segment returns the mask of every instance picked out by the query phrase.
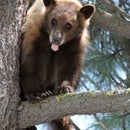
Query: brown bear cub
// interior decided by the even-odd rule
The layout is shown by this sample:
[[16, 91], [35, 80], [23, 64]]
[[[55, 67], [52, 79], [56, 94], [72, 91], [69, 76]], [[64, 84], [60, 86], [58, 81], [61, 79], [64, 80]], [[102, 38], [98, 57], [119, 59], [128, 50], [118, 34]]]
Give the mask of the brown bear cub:
[[[87, 29], [89, 25], [90, 18], [91, 18], [95, 10], [94, 6], [90, 5], [86, 5], [82, 6], [82, 4], [77, 0], [36, 0], [32, 6], [28, 11], [26, 21], [23, 27], [22, 47], [21, 52], [21, 86], [24, 93], [26, 99], [31, 102], [39, 100], [40, 98], [44, 98], [48, 96], [63, 93], [69, 93], [74, 91], [78, 84], [80, 74], [83, 63], [84, 57], [84, 50], [87, 44], [88, 44], [89, 36]], [[54, 130], [73, 130], [68, 118], [64, 118], [58, 121], [60, 122], [55, 121], [59, 126]], [[54, 121], [51, 123], [54, 124]]]

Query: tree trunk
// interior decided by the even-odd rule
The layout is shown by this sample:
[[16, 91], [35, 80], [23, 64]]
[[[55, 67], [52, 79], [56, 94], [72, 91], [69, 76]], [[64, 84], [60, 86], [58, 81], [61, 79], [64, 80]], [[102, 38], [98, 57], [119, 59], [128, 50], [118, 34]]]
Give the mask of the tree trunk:
[[22, 22], [23, 16], [24, 13], [25, 15], [25, 8], [23, 5], [23, 3], [26, 3], [27, 6], [27, 2], [24, 2], [24, 0], [1, 0], [0, 3], [0, 130], [16, 130], [17, 128], [16, 123], [17, 125], [17, 111], [19, 99], [19, 51], [20, 53], [18, 38], [20, 35], [20, 30]]

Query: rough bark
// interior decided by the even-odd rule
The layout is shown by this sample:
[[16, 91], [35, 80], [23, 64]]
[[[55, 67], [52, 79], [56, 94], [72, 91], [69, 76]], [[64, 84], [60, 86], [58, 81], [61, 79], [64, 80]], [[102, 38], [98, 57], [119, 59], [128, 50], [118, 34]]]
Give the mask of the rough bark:
[[20, 35], [20, 30], [22, 22], [23, 16], [25, 13], [25, 7], [23, 10], [23, 5], [24, 1], [22, 0], [1, 0], [0, 3], [0, 130], [16, 130], [17, 128], [17, 111], [19, 99], [19, 52], [20, 48], [18, 43], [18, 38]]
[[119, 36], [126, 37], [124, 38], [129, 38], [130, 40], [130, 21], [124, 21], [120, 19], [119, 19], [112, 14], [108, 13], [104, 11], [99, 8], [97, 8], [96, 12], [92, 20], [92, 24], [96, 27], [101, 28], [105, 30], [110, 31], [110, 32], [115, 34]]
[[102, 92], [93, 92], [95, 91], [90, 92], [75, 94], [68, 94], [51, 97], [38, 103], [34, 104], [26, 103], [28, 102], [23, 103], [19, 106], [18, 119], [18, 123], [21, 128], [44, 122], [47, 122], [64, 116], [65, 115], [85, 114], [92, 114], [102, 112], [102, 113], [109, 112], [130, 112], [130, 97], [129, 99], [130, 94], [130, 90], [128, 89], [129, 90], [113, 92], [112, 91]]

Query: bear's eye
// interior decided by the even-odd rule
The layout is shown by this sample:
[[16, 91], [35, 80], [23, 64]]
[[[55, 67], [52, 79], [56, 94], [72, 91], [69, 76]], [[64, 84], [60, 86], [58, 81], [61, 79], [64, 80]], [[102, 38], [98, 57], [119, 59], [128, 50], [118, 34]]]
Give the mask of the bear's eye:
[[71, 23], [66, 23], [64, 27], [66, 29], [64, 30], [69, 30], [73, 28], [71, 27], [73, 27]]
[[56, 19], [52, 19], [51, 21], [51, 25], [54, 26], [56, 26], [58, 22], [57, 21]]

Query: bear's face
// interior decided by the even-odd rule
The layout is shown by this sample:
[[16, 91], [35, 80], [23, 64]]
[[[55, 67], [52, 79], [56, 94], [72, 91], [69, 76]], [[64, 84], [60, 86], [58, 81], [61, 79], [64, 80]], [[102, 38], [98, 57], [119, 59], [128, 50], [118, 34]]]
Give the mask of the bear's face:
[[[58, 47], [66, 43], [77, 36], [81, 33], [84, 27], [84, 24], [86, 20], [87, 19], [92, 15], [94, 11], [94, 7], [90, 5], [88, 6], [87, 15], [85, 14], [86, 12], [85, 8], [87, 8], [87, 6], [81, 7], [72, 2], [59, 2], [54, 4], [54, 0], [50, 0], [53, 1], [53, 7], [51, 4], [51, 9], [48, 14], [47, 17], [47, 30], [46, 30], [49, 35], [49, 39], [51, 44], [51, 47], [53, 51], [56, 51], [60, 48]], [[49, 6], [48, 4], [47, 6]], [[89, 10], [89, 14], [88, 12]], [[92, 9], [89, 9], [90, 8]], [[90, 16], [87, 16], [88, 15]]]
[[79, 25], [77, 13], [77, 7], [74, 5], [69, 5], [69, 3], [63, 4], [65, 3], [59, 3], [51, 12], [48, 17], [48, 30], [50, 43], [53, 45], [58, 45], [56, 46], [52, 46], [52, 50], [55, 47], [62, 46], [60, 45], [64, 44], [73, 38], [78, 31], [79, 29]]

